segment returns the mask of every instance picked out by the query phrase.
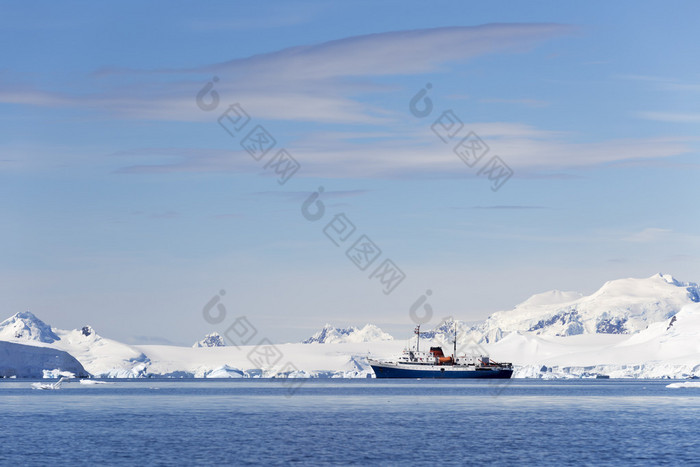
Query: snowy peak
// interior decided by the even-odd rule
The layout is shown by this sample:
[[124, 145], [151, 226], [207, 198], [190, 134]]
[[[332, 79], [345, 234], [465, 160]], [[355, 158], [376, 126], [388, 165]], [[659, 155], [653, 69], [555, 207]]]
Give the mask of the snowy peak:
[[342, 328], [336, 328], [327, 323], [321, 330], [308, 339], [302, 342], [305, 344], [318, 343], [361, 343], [368, 342], [389, 341], [394, 340], [392, 336], [382, 331], [379, 327], [369, 324], [360, 329], [356, 327]]
[[222, 336], [216, 332], [212, 332], [214, 333], [207, 334], [204, 339], [197, 342], [192, 346], [193, 348], [210, 347], [221, 347], [226, 346], [225, 342]]
[[516, 306], [513, 310], [494, 313], [479, 327], [487, 342], [497, 341], [501, 336], [513, 331], [527, 331], [542, 335], [561, 336], [598, 333], [607, 334], [628, 334], [643, 330], [652, 323], [668, 320], [677, 313], [685, 305], [700, 301], [700, 291], [697, 284], [680, 282], [668, 274], [657, 274], [648, 278], [641, 279], [633, 278], [615, 280], [607, 282], [598, 290], [590, 295], [576, 297], [575, 293], [553, 291], [536, 295]]
[[641, 279], [637, 278], [618, 279], [606, 282], [600, 289], [589, 297], [619, 297], [626, 299], [631, 296], [638, 297], [646, 297], [650, 298], [659, 296], [664, 297], [670, 294], [676, 296], [681, 290], [685, 290], [688, 300], [695, 302], [700, 301], [698, 284], [679, 281], [669, 274], [658, 273], [648, 278]]
[[33, 313], [27, 311], [17, 313], [11, 317], [0, 323], [0, 340], [7, 341], [36, 341], [46, 343], [52, 343], [61, 339], [51, 328], [51, 327], [36, 317]]
[[516, 307], [522, 307], [546, 305], [552, 305], [566, 303], [582, 298], [583, 294], [572, 291], [566, 291], [552, 290], [550, 291], [533, 295]]
[[665, 280], [668, 283], [675, 285], [681, 285], [672, 275], [668, 274], [659, 273], [654, 276], [651, 277], [653, 278], [658, 277]]

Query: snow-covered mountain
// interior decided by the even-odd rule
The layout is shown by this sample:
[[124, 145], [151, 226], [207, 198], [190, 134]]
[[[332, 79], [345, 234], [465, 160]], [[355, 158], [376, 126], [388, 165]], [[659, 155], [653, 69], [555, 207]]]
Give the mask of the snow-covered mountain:
[[60, 337], [54, 333], [51, 327], [39, 319], [29, 311], [16, 313], [16, 314], [0, 323], [0, 340], [5, 341], [11, 341], [15, 340], [22, 341], [34, 341], [46, 343], [51, 343], [60, 340]]
[[615, 377], [660, 378], [665, 377], [686, 378], [700, 376], [700, 303], [693, 303], [685, 306], [670, 319], [650, 324], [646, 329], [630, 334], [594, 334], [559, 337], [537, 335], [533, 333], [517, 331], [510, 334], [496, 343], [487, 346], [494, 359], [510, 360], [518, 363], [515, 377], [558, 378], [568, 378], [599, 374]]
[[340, 343], [360, 343], [384, 341], [389, 341], [394, 340], [392, 336], [385, 332], [375, 325], [367, 324], [361, 329], [356, 327], [342, 328], [337, 328], [327, 323], [322, 329], [309, 338], [302, 342], [305, 344], [320, 343], [326, 344], [331, 343], [335, 344]]
[[[700, 294], [697, 284], [681, 282], [667, 275], [657, 275], [644, 279], [625, 279], [608, 282], [593, 294], [585, 296], [575, 292], [553, 291], [535, 295], [510, 310], [495, 313], [482, 323], [474, 325], [450, 318], [431, 329], [427, 325], [421, 328], [421, 348], [439, 344], [450, 354], [456, 326], [458, 338], [457, 354], [488, 354], [497, 361], [513, 361], [517, 377], [583, 377], [601, 374], [617, 377], [683, 377], [700, 376]], [[259, 346], [217, 346], [223, 339], [216, 333], [210, 334], [193, 348], [164, 345], [127, 345], [99, 336], [90, 325], [68, 331], [53, 328], [29, 312], [21, 312], [0, 323], [0, 376], [40, 375], [53, 376], [65, 371], [79, 374], [86, 370], [96, 377], [165, 377], [226, 378], [255, 377], [368, 377], [373, 375], [366, 358], [394, 358], [407, 346], [415, 345], [412, 323], [407, 325], [404, 340], [395, 340], [376, 326], [337, 328], [327, 325], [304, 343], [276, 344], [259, 355]], [[272, 362], [265, 362], [262, 356], [281, 355]]]
[[66, 330], [54, 329], [29, 311], [17, 313], [0, 324], [0, 341], [5, 341], [43, 347], [50, 347], [65, 352], [76, 358], [91, 375], [105, 377], [127, 377], [138, 376], [143, 370], [148, 359], [144, 354], [135, 348], [110, 339], [101, 337], [88, 325], [72, 330]]
[[193, 348], [210, 347], [221, 347], [226, 346], [224, 339], [221, 335], [216, 332], [208, 334], [201, 340], [197, 342], [192, 346]]
[[496, 342], [509, 333], [515, 331], [527, 331], [538, 335], [563, 336], [598, 333], [605, 334], [628, 334], [643, 330], [650, 324], [668, 319], [680, 311], [683, 306], [700, 301], [700, 290], [697, 284], [680, 282], [669, 275], [657, 274], [645, 279], [624, 279], [609, 281], [593, 294], [585, 296], [572, 292], [552, 291], [535, 295], [511, 310], [493, 313], [483, 324], [474, 329], [483, 335], [482, 342]]

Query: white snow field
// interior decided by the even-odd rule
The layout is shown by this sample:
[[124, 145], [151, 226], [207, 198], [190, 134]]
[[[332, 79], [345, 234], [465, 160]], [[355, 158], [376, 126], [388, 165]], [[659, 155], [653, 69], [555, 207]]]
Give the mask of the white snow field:
[[[432, 327], [425, 325], [421, 346], [441, 345], [451, 352], [454, 327], [458, 329], [459, 341], [458, 353], [488, 354], [496, 361], [512, 362], [516, 367], [515, 377], [536, 378], [626, 377], [649, 378], [688, 378], [700, 376], [700, 293], [696, 284], [680, 282], [668, 275], [658, 274], [646, 279], [625, 279], [608, 282], [593, 294], [586, 296], [576, 292], [552, 291], [534, 295], [511, 310], [494, 313], [482, 323], [472, 326], [460, 321], [449, 320]], [[223, 339], [214, 331], [192, 347], [153, 345], [127, 345], [100, 336], [89, 326], [70, 331], [54, 329], [29, 312], [21, 312], [0, 323], [0, 373], [11, 361], [15, 374], [52, 377], [77, 371], [76, 362], [94, 377], [179, 377], [192, 378], [299, 377], [372, 377], [373, 373], [366, 360], [367, 355], [380, 359], [394, 357], [415, 340], [397, 340], [374, 325], [341, 329], [328, 325], [302, 343], [276, 344], [271, 354], [263, 355], [253, 346], [222, 345]], [[414, 323], [408, 323], [404, 337], [412, 337]], [[47, 355], [64, 357], [47, 361]], [[6, 370], [1, 376], [12, 376]], [[65, 359], [72, 356], [76, 363]]]

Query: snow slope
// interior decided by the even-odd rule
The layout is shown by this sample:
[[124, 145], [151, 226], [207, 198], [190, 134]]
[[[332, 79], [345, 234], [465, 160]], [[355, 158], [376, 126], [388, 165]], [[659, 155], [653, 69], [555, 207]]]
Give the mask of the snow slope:
[[52, 344], [57, 348], [68, 352], [80, 361], [90, 373], [96, 377], [111, 377], [128, 378], [142, 376], [149, 362], [148, 357], [136, 348], [111, 339], [104, 338], [95, 333], [90, 327], [86, 326], [91, 332], [87, 335], [81, 330], [56, 330], [56, 334], [60, 336], [60, 340]]

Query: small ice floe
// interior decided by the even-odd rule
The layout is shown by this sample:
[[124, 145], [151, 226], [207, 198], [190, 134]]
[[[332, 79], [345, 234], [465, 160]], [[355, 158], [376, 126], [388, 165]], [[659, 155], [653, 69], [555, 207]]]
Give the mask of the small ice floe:
[[46, 390], [56, 390], [61, 389], [61, 385], [64, 381], [68, 381], [68, 378], [64, 377], [62, 377], [55, 383], [32, 383], [31, 386], [33, 389]]
[[84, 385], [97, 385], [114, 384], [114, 383], [89, 379], [81, 379], [79, 382]]
[[672, 383], [666, 386], [666, 388], [700, 388], [700, 381], [696, 382], [696, 381], [688, 381], [684, 382]]

